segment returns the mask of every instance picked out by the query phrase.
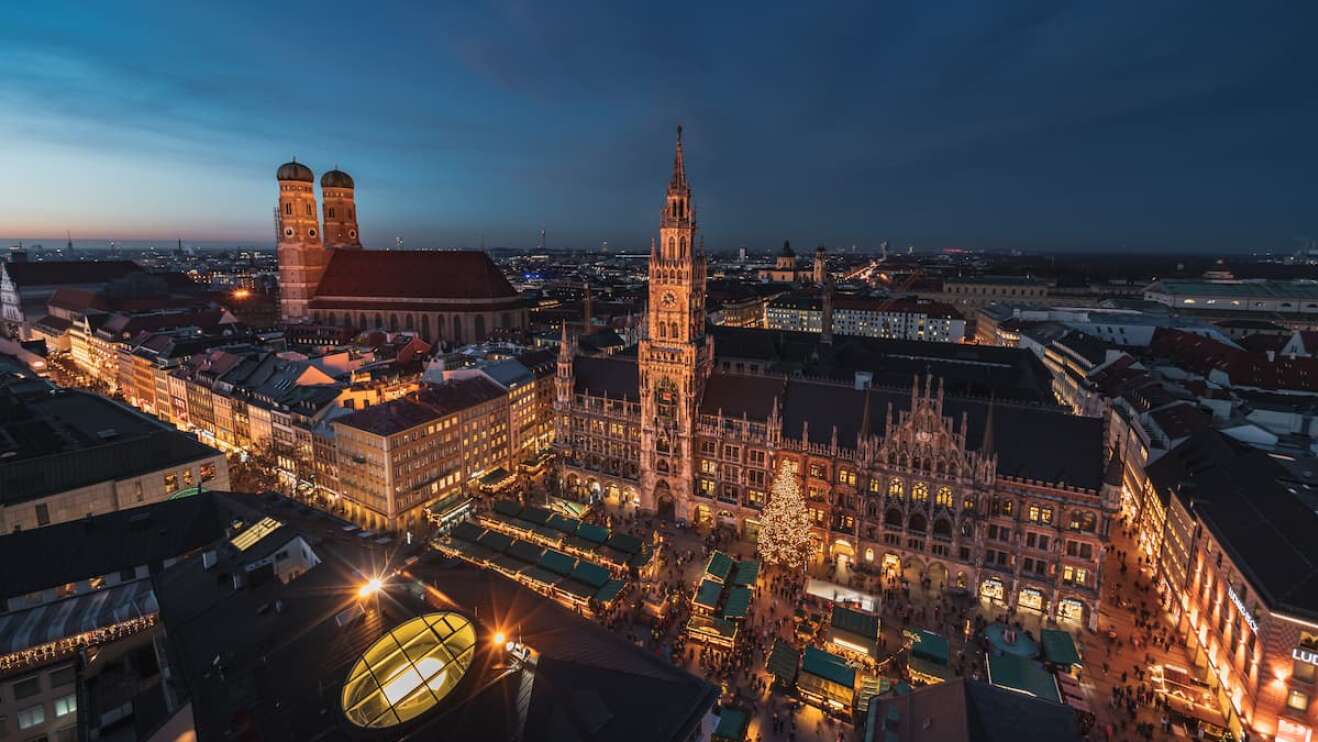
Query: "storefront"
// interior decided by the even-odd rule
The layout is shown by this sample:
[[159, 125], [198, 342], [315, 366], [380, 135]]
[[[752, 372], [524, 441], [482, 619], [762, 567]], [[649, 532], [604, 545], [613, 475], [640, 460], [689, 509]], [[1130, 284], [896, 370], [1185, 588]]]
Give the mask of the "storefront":
[[1018, 608], [1039, 612], [1044, 611], [1044, 597], [1042, 592], [1033, 588], [1024, 588], [1020, 590], [1018, 598]]
[[1060, 600], [1057, 609], [1057, 617], [1059, 621], [1073, 622], [1079, 624], [1084, 624], [1085, 605], [1080, 601], [1072, 598]]
[[982, 582], [980, 588], [980, 594], [981, 598], [986, 599], [994, 603], [1004, 603], [1006, 592], [1003, 582], [997, 578], [990, 578]]

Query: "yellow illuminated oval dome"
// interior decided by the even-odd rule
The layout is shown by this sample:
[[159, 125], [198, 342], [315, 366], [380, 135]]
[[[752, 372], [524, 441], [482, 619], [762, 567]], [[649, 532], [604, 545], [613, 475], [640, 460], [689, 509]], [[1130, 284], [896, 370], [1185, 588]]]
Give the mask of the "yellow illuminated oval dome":
[[360, 728], [384, 728], [407, 722], [431, 709], [455, 688], [471, 664], [477, 639], [475, 629], [470, 620], [454, 612], [439, 612], [411, 619], [394, 628], [373, 644], [352, 667], [342, 692], [342, 707], [349, 721]]

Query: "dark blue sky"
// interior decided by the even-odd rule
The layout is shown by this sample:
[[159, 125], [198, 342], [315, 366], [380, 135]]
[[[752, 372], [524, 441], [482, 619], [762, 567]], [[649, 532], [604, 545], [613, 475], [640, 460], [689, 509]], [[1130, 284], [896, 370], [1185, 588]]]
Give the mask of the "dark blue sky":
[[753, 3], [715, 8], [699, 3], [342, 3], [58, 3], [11, 3], [0, 38], [0, 236], [52, 237], [72, 228], [79, 237], [270, 240], [275, 167], [293, 154], [320, 172], [337, 163], [356, 177], [363, 236], [374, 247], [404, 235], [409, 245], [533, 245], [542, 224], [554, 245], [638, 247], [652, 234], [671, 162], [673, 125], [686, 125], [688, 165], [710, 249], [767, 248], [789, 238], [799, 244], [1012, 247], [1035, 249], [1142, 248], [1213, 251], [1295, 248], [1295, 237], [1318, 237], [1318, 51], [1318, 2], [963, 2]]

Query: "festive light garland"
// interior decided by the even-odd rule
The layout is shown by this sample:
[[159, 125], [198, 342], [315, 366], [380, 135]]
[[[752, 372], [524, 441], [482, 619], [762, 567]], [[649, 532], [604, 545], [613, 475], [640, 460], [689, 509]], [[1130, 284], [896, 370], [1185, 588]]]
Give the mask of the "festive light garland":
[[767, 563], [779, 565], [794, 570], [803, 568], [813, 549], [810, 535], [811, 523], [798, 477], [799, 465], [794, 461], [788, 460], [783, 462], [773, 482], [768, 502], [762, 516], [757, 549], [758, 553]]

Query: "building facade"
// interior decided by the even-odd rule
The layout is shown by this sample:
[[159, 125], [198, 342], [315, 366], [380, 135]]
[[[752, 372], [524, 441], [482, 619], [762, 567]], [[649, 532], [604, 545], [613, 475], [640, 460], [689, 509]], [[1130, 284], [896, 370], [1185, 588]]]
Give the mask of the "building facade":
[[696, 227], [679, 139], [677, 155], [650, 264], [648, 321], [635, 358], [580, 356], [566, 335], [560, 349], [556, 383], [560, 486], [572, 497], [602, 497], [708, 527], [727, 527], [754, 541], [774, 474], [791, 460], [803, 474], [817, 556], [864, 569], [895, 571], [947, 588], [971, 591], [990, 603], [1095, 626], [1102, 561], [1120, 490], [1104, 481], [1103, 422], [1069, 415], [1051, 407], [995, 405], [984, 399], [946, 399], [930, 376], [904, 389], [871, 389], [872, 373], [857, 373], [853, 383], [715, 370], [718, 350], [704, 328], [703, 299], [704, 256], [693, 248]]
[[[965, 341], [966, 321], [955, 309], [943, 303], [911, 298], [891, 300], [860, 296], [834, 295], [831, 299], [832, 320], [831, 329], [834, 334], [843, 335], [959, 343]], [[821, 296], [794, 294], [773, 299], [766, 307], [764, 326], [768, 329], [822, 333], [824, 326], [824, 302]]]

